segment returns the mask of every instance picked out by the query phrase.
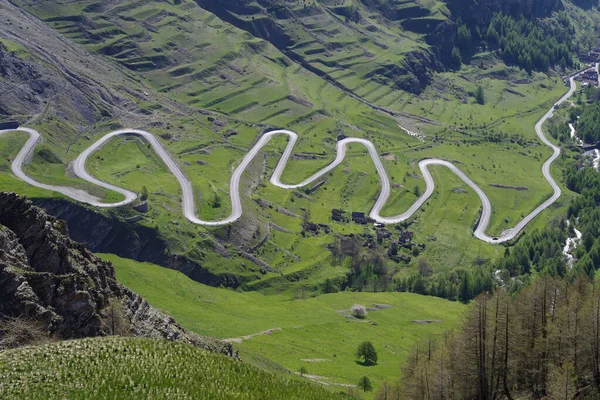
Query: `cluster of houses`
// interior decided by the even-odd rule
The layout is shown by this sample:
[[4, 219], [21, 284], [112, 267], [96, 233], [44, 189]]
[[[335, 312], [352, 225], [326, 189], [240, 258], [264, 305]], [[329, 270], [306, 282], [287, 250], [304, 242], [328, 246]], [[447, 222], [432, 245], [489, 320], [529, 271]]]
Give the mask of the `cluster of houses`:
[[578, 56], [581, 62], [586, 63], [593, 63], [600, 62], [600, 39], [599, 41], [595, 47], [588, 51], [580, 54]]
[[366, 225], [365, 224], [373, 223], [374, 221], [369, 217], [364, 214], [366, 213], [360, 212], [352, 212], [352, 220], [354, 223]]
[[599, 78], [598, 73], [599, 72], [594, 69], [590, 69], [590, 70], [584, 72], [579, 75], [574, 79], [580, 82], [581, 82], [583, 87], [598, 87], [599, 85]]
[[365, 225], [373, 223], [375, 228], [376, 236], [367, 233], [362, 235], [366, 241], [365, 246], [373, 249], [389, 241], [389, 247], [388, 254], [389, 258], [397, 262], [403, 262], [410, 263], [411, 257], [406, 254], [399, 253], [399, 248], [405, 248], [411, 250], [416, 247], [420, 250], [425, 250], [425, 244], [418, 244], [413, 242], [414, 233], [406, 230], [401, 230], [397, 238], [393, 237], [398, 234], [386, 230], [383, 224], [377, 223], [363, 212], [352, 212], [349, 218], [345, 211], [338, 209], [332, 209], [331, 214], [332, 220], [339, 222], [353, 222], [357, 224]]
[[332, 220], [339, 222], [346, 222], [347, 220], [347, 218], [345, 216], [345, 212], [341, 210], [337, 209], [332, 209], [332, 213], [331, 216]]
[[[369, 217], [363, 212], [351, 212], [351, 221], [355, 223], [364, 225], [374, 223], [374, 220]], [[348, 218], [345, 211], [338, 209], [332, 209], [331, 214], [331, 219], [338, 222], [349, 222]]]
[[326, 233], [324, 234], [328, 234], [332, 231], [331, 230], [330, 226], [325, 224], [318, 224], [306, 221], [307, 222], [304, 222], [302, 226], [303, 228], [303, 232], [308, 232], [314, 234], [318, 234], [322, 232]]
[[331, 219], [338, 222], [349, 222], [350, 220], [355, 223], [364, 225], [369, 224], [375, 222], [363, 212], [351, 212], [351, 218], [349, 219], [345, 211], [338, 209], [332, 209], [331, 214]]

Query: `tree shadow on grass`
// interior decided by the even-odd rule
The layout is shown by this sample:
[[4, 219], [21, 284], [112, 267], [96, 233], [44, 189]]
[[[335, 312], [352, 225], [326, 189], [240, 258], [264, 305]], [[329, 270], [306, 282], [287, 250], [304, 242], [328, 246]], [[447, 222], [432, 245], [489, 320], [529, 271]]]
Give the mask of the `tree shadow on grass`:
[[359, 360], [355, 360], [355, 363], [361, 366], [368, 367], [374, 366], [378, 364], [377, 363], [361, 361]]

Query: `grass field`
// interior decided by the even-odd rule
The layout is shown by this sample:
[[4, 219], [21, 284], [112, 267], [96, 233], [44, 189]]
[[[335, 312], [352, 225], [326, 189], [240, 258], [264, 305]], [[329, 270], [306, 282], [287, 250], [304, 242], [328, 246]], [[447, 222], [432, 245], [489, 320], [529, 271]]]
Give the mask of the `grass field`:
[[[395, 215], [404, 212], [425, 186], [417, 166], [420, 159], [436, 156], [454, 162], [485, 191], [494, 207], [488, 234], [495, 235], [513, 226], [551, 194], [540, 168], [551, 152], [535, 137], [534, 124], [565, 90], [556, 74], [529, 74], [499, 62], [491, 53], [476, 54], [472, 65], [455, 72], [434, 73], [431, 85], [418, 96], [398, 89], [393, 66], [403, 64], [409, 52], [424, 46], [422, 32], [410, 31], [402, 17], [392, 26], [370, 17], [362, 1], [287, 2], [295, 18], [284, 18], [252, 9], [235, 17], [257, 26], [272, 17], [291, 35], [292, 44], [281, 52], [274, 45], [228, 23], [189, 0], [178, 5], [167, 2], [115, 2], [104, 4], [86, 0], [69, 3], [50, 1], [18, 2], [68, 39], [117, 63], [145, 89], [125, 93], [145, 117], [130, 119], [127, 111], [82, 128], [55, 116], [44, 117], [34, 125], [45, 137], [26, 171], [39, 181], [82, 187], [107, 200], [119, 200], [119, 196], [85, 184], [69, 174], [69, 163], [95, 140], [114, 129], [126, 127], [143, 128], [158, 136], [194, 185], [198, 217], [209, 221], [230, 215], [229, 180], [234, 169], [262, 131], [283, 126], [299, 133], [295, 154], [283, 174], [283, 181], [297, 184], [333, 160], [337, 135], [369, 138], [381, 154], [394, 187], [382, 214]], [[98, 178], [140, 193], [144, 185], [150, 193], [150, 211], [139, 224], [158, 229], [173, 253], [190, 258], [217, 273], [240, 274], [249, 289], [280, 284], [285, 290], [305, 286], [315, 289], [325, 278], [343, 275], [346, 269], [331, 264], [327, 247], [335, 234], [363, 234], [365, 226], [332, 222], [331, 208], [369, 213], [380, 190], [380, 181], [363, 147], [352, 145], [344, 164], [324, 178], [325, 184], [312, 193], [276, 189], [267, 181], [287, 142], [275, 137], [251, 165], [242, 182], [243, 218], [228, 228], [208, 228], [191, 225], [181, 215], [179, 184], [140, 139], [114, 139], [89, 159], [87, 167]], [[409, 230], [428, 248], [408, 265], [398, 265], [398, 275], [412, 274], [422, 258], [428, 261], [437, 273], [460, 267], [471, 268], [475, 259], [495, 259], [504, 249], [474, 240], [472, 230], [481, 209], [477, 197], [444, 168], [433, 168], [437, 188], [433, 197], [417, 215]], [[403, 17], [428, 19], [432, 27], [448, 13], [443, 3], [431, 0], [393, 3]], [[16, 182], [7, 168], [0, 170], [0, 180], [7, 189], [37, 196], [53, 196]], [[294, 54], [362, 98], [362, 103], [295, 61]], [[330, 225], [331, 234], [303, 235], [303, 221]], [[240, 252], [249, 250], [277, 272], [262, 274], [259, 267]], [[404, 113], [395, 119], [364, 104], [370, 102]], [[560, 205], [536, 219], [531, 226], [539, 226], [564, 210]], [[484, 87], [486, 103], [479, 106], [473, 96], [478, 85]], [[427, 135], [424, 142], [406, 134], [399, 126]], [[15, 157], [16, 145], [2, 147], [4, 158]], [[364, 18], [358, 23], [344, 17], [354, 9]], [[524, 191], [494, 187], [489, 184], [527, 187]], [[116, 212], [126, 217], [137, 215], [130, 207]], [[7, 44], [20, 54], [28, 52], [12, 42]], [[430, 118], [429, 124], [410, 115]], [[560, 177], [560, 160], [553, 172]], [[271, 205], [258, 205], [264, 199]]]
[[[380, 183], [370, 159], [362, 146], [352, 145], [345, 163], [325, 178], [326, 184], [308, 197], [298, 197], [291, 191], [277, 188], [261, 180], [264, 161], [259, 155], [244, 180], [244, 186], [250, 189], [244, 197], [244, 210], [259, 217], [262, 221], [252, 228], [256, 234], [250, 242], [258, 243], [268, 230], [272, 234], [268, 242], [256, 254], [279, 271], [288, 274], [303, 270], [312, 271], [308, 284], [343, 273], [339, 268], [329, 267], [328, 252], [324, 246], [332, 241], [330, 236], [302, 237], [302, 219], [282, 215], [276, 208], [258, 209], [253, 199], [265, 199], [313, 222], [330, 224], [333, 232], [343, 234], [362, 233], [364, 228], [356, 225], [331, 223], [329, 217], [331, 208], [368, 212], [378, 194]], [[541, 175], [541, 165], [549, 151], [532, 140], [523, 145], [516, 143], [496, 143], [468, 140], [462, 134], [447, 132], [441, 136], [441, 142], [418, 146], [415, 139], [399, 136], [400, 141], [364, 132], [379, 148], [396, 158], [385, 162], [389, 175], [396, 186], [383, 214], [393, 215], [403, 212], [417, 197], [412, 193], [415, 186], [425, 189], [416, 163], [422, 158], [433, 156], [451, 160], [484, 189], [492, 202], [493, 214], [489, 234], [498, 233], [512, 226], [550, 195], [550, 189]], [[181, 217], [179, 186], [163, 165], [140, 139], [114, 139], [91, 158], [87, 166], [95, 176], [138, 192], [146, 185], [150, 192], [151, 211], [142, 223], [159, 229], [176, 244], [182, 254], [194, 256], [194, 249], [199, 246], [215, 271], [231, 272], [246, 276], [251, 280], [260, 277], [242, 266], [246, 261], [236, 257], [224, 264], [218, 255], [214, 255], [210, 242], [197, 237], [195, 231], [212, 233], [216, 230], [191, 225]], [[418, 215], [414, 229], [420, 242], [432, 236], [443, 240], [428, 243], [429, 249], [423, 256], [440, 272], [461, 265], [468, 265], [478, 256], [491, 259], [502, 251], [472, 239], [472, 228], [478, 217], [480, 203], [473, 193], [456, 194], [457, 188], [468, 189], [451, 174], [441, 168], [434, 168], [437, 188], [433, 197]], [[195, 121], [183, 120], [175, 138], [163, 141], [196, 186], [198, 214], [205, 219], [218, 219], [230, 214], [228, 185], [233, 169], [253, 140], [253, 130], [245, 129], [231, 139], [216, 135]], [[309, 130], [303, 134], [297, 148], [300, 155], [309, 155], [311, 159], [291, 161], [283, 174], [284, 182], [299, 182], [329, 163], [334, 153], [334, 141], [322, 135], [323, 131]], [[64, 170], [64, 164], [51, 164], [36, 154], [37, 159], [27, 171], [40, 180], [50, 182]], [[275, 138], [265, 149], [267, 178], [276, 164], [286, 143], [284, 138]], [[512, 186], [526, 186], [527, 192], [491, 187], [490, 183]], [[442, 255], [458, 241], [469, 245], [453, 251], [452, 258]], [[17, 152], [16, 141], [4, 147], [7, 159]], [[291, 233], [277, 232], [268, 228], [272, 222]], [[217, 209], [212, 205], [217, 195], [222, 203]], [[73, 182], [60, 178], [53, 183], [69, 184]], [[532, 125], [537, 115], [528, 118]], [[468, 197], [466, 204], [460, 197]]]
[[[74, 106], [47, 101], [39, 115], [21, 116], [44, 136], [25, 171], [40, 182], [80, 187], [107, 201], [119, 201], [121, 196], [89, 185], [72, 175], [69, 165], [88, 146], [112, 130], [130, 127], [154, 132], [193, 184], [199, 218], [218, 220], [230, 214], [229, 184], [232, 172], [263, 131], [282, 127], [299, 133], [298, 143], [281, 179], [287, 183], [299, 183], [333, 161], [338, 136], [369, 138], [378, 150], [394, 187], [382, 215], [403, 213], [425, 188], [417, 162], [430, 156], [452, 161], [486, 192], [493, 206], [489, 235], [509, 229], [550, 196], [551, 190], [540, 171], [550, 152], [536, 137], [534, 124], [566, 90], [556, 72], [529, 74], [500, 62], [493, 53], [475, 54], [471, 65], [455, 71], [433, 73], [431, 84], [417, 95], [401, 88], [416, 92], [415, 68], [408, 72], [414, 53], [430, 51], [423, 37], [447, 18], [449, 11], [441, 0], [405, 0], [386, 3], [399, 18], [390, 24], [380, 17], [379, 3], [354, 0], [286, 1], [291, 14], [261, 9], [262, 2], [242, 2], [247, 8], [229, 15], [234, 26], [190, 0], [160, 2], [17, 0], [19, 4], [87, 53], [109, 59], [115, 74], [128, 77], [107, 86], [118, 105], [109, 109], [101, 100], [82, 124], [63, 112]], [[190, 369], [176, 395], [202, 390], [218, 399], [242, 393], [264, 397], [261, 386], [272, 388], [271, 398], [324, 398], [367, 375], [376, 383], [396, 379], [409, 351], [429, 337], [459, 326], [465, 305], [413, 294], [344, 292], [317, 296], [325, 279], [345, 277], [349, 265], [333, 263], [328, 247], [337, 235], [375, 234], [373, 226], [331, 221], [332, 208], [369, 213], [380, 191], [380, 181], [364, 147], [351, 145], [344, 163], [325, 177], [320, 189], [283, 190], [268, 181], [287, 143], [284, 137], [274, 138], [252, 162], [241, 183], [244, 216], [231, 226], [214, 228], [193, 225], [182, 217], [179, 184], [141, 139], [124, 136], [113, 140], [88, 159], [87, 170], [98, 178], [136, 192], [148, 188], [150, 211], [142, 215], [128, 206], [110, 213], [121, 218], [142, 216], [137, 224], [156, 229], [171, 251], [217, 273], [238, 275], [243, 283], [239, 291], [204, 286], [173, 270], [103, 254], [114, 263], [118, 279], [192, 331], [232, 341], [244, 360], [263, 369], [287, 373], [276, 377], [182, 346], [160, 342], [113, 339], [64, 343], [41, 351], [30, 349], [0, 354], [0, 397], [13, 398], [15, 368], [28, 377], [27, 398], [40, 398], [50, 380], [57, 397], [84, 398], [87, 393], [121, 385], [134, 398], [144, 391], [163, 397], [175, 397], [164, 387], [182, 373], [178, 364]], [[485, 259], [486, 269], [506, 250], [484, 243], [472, 235], [482, 205], [474, 192], [444, 167], [432, 167], [435, 193], [407, 225], [416, 242], [427, 246], [407, 264], [386, 261], [398, 278], [414, 274], [425, 260], [437, 275], [458, 268], [470, 269]], [[0, 136], [0, 186], [35, 198], [60, 196], [28, 186], [14, 177], [9, 165], [27, 138], [22, 132]], [[526, 230], [541, 227], [564, 212], [573, 194], [562, 185], [563, 197], [528, 226]], [[380, 355], [377, 366], [360, 366], [354, 353], [359, 342], [371, 340]], [[26, 44], [2, 40], [8, 50], [29, 61], [36, 50]], [[354, 303], [373, 308], [364, 321], [343, 315]], [[558, 182], [573, 153], [567, 150], [551, 169]], [[295, 374], [302, 367], [328, 391], [307, 385]], [[115, 354], [135, 354], [148, 369], [144, 372]], [[329, 233], [307, 233], [304, 222], [328, 225]], [[81, 357], [80, 351], [91, 352], [93, 361], [108, 361], [116, 365], [111, 369]], [[480, 85], [485, 93], [485, 105], [477, 104], [474, 94]], [[165, 366], [151, 362], [153, 352], [171, 361]], [[72, 367], [73, 375], [53, 371], [53, 365]], [[424, 141], [408, 135], [402, 128], [424, 134]], [[423, 31], [411, 30], [411, 21], [422, 21]], [[385, 107], [398, 114], [378, 112], [373, 105]], [[222, 376], [231, 377], [227, 386], [220, 386]], [[267, 269], [252, 260], [253, 256], [269, 265]], [[104, 383], [87, 377], [105, 375]], [[527, 187], [519, 191], [497, 185]], [[385, 254], [389, 241], [377, 249]], [[157, 376], [167, 368], [167, 379]]]
[[201, 397], [208, 399], [255, 399], [259, 398], [286, 399], [340, 399], [348, 397], [325, 390], [317, 385], [301, 381], [295, 377], [269, 373], [248, 365], [185, 344], [153, 339], [108, 337], [91, 339], [75, 340], [0, 352], [0, 397], [14, 399], [138, 399], [158, 398], [165, 399], [189, 399]]
[[[301, 292], [296, 292], [296, 297], [282, 294], [253, 292], [239, 293], [231, 290], [211, 288], [192, 281], [180, 273], [149, 264], [132, 261], [104, 253], [101, 257], [113, 262], [118, 280], [146, 298], [151, 304], [168, 313], [184, 326], [198, 333], [223, 339], [238, 338], [276, 328], [270, 335], [259, 335], [235, 344], [243, 358], [253, 360], [260, 355], [275, 361], [294, 373], [303, 366], [313, 375], [321, 376], [320, 380], [331, 383], [355, 384], [361, 376], [367, 375], [378, 384], [385, 379], [393, 380], [409, 351], [431, 335], [437, 335], [458, 325], [465, 308], [462, 304], [434, 298], [405, 293], [360, 293], [344, 292], [303, 299]], [[379, 355], [377, 366], [366, 367], [359, 365], [354, 354], [359, 343], [365, 340], [372, 341]], [[354, 303], [373, 308], [377, 304], [388, 304], [390, 308], [369, 312], [365, 320], [347, 318], [339, 312], [350, 308]], [[419, 324], [412, 320], [439, 320], [439, 323]]]

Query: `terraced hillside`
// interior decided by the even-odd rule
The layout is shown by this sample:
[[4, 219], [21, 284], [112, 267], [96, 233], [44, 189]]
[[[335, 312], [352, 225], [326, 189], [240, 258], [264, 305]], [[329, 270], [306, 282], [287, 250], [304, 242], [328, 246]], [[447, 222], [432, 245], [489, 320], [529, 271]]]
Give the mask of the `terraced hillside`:
[[398, 89], [418, 93], [429, 83], [430, 69], [436, 67], [433, 55], [422, 39], [435, 31], [440, 24], [447, 20], [448, 11], [441, 2], [429, 2], [427, 7], [416, 1], [394, 1], [383, 5], [376, 2], [346, 0], [304, 1], [271, 1], [247, 2], [198, 0], [198, 4], [228, 22], [270, 42], [290, 58], [329, 81], [356, 94], [359, 88], [365, 98], [377, 100]]
[[[46, 137], [25, 172], [43, 182], [78, 185], [109, 201], [118, 200], [118, 195], [90, 188], [72, 176], [69, 163], [95, 140], [115, 128], [135, 127], [156, 133], [194, 186], [198, 216], [206, 220], [219, 219], [230, 214], [229, 183], [231, 173], [262, 131], [282, 126], [300, 133], [294, 156], [282, 176], [285, 182], [298, 183], [331, 162], [338, 136], [368, 137], [380, 152], [392, 184], [392, 194], [383, 214], [394, 215], [405, 211], [425, 188], [417, 163], [424, 157], [440, 157], [453, 161], [487, 193], [494, 208], [489, 233], [501, 233], [539, 205], [551, 192], [539, 172], [550, 151], [539, 143], [532, 126], [565, 91], [557, 72], [531, 73], [503, 64], [491, 50], [478, 53], [459, 71], [438, 71], [435, 40], [450, 37], [441, 30], [453, 20], [448, 7], [438, 1], [377, 2], [373, 1], [266, 2], [150, 1], [70, 1], [22, 0], [15, 2], [40, 19], [25, 17], [10, 4], [0, 9], [1, 17], [8, 21], [0, 30], [6, 58], [18, 65], [37, 66], [41, 50], [32, 44], [44, 36], [55, 57], [45, 54], [49, 72], [69, 61], [69, 76], [74, 83], [106, 81], [109, 94], [94, 100], [86, 119], [71, 117], [63, 109], [85, 103], [74, 96], [52, 97], [51, 92], [18, 97], [25, 107], [5, 113], [30, 124]], [[61, 203], [44, 201], [47, 207], [69, 221], [75, 238], [90, 243], [93, 249], [172, 266], [205, 283], [254, 289], [274, 285], [289, 288], [305, 285], [315, 291], [326, 278], [344, 279], [348, 265], [332, 262], [331, 243], [352, 236], [376, 238], [373, 228], [347, 222], [352, 212], [369, 212], [380, 187], [374, 167], [362, 148], [351, 146], [347, 162], [323, 178], [323, 184], [301, 191], [286, 191], [267, 183], [286, 142], [275, 138], [252, 163], [242, 182], [244, 218], [226, 228], [193, 227], [181, 216], [179, 188], [166, 168], [138, 138], [114, 139], [89, 159], [88, 170], [100, 179], [140, 192], [148, 191], [150, 210], [144, 214], [131, 207], [100, 214]], [[444, 169], [435, 169], [436, 193], [408, 225], [390, 229], [392, 237], [377, 248], [385, 255], [404, 230], [414, 232], [414, 243], [425, 245], [426, 251], [400, 250], [407, 262], [385, 261], [392, 277], [405, 277], [417, 272], [421, 260], [432, 266], [435, 274], [493, 259], [502, 249], [483, 245], [472, 238], [472, 229], [478, 218], [480, 204], [475, 194]], [[1, 178], [6, 186], [35, 197], [50, 197], [54, 195], [27, 187], [8, 172], [17, 147], [2, 147]], [[22, 81], [16, 82], [13, 74], [1, 76], [7, 92], [17, 93]], [[332, 221], [332, 209], [342, 209], [348, 218], [339, 222]], [[559, 206], [534, 223], [543, 225], [561, 210]], [[484, 87], [486, 104], [479, 104], [475, 97], [478, 86]], [[27, 107], [36, 115], [29, 122]], [[407, 81], [412, 92], [401, 90]], [[85, 236], [95, 226], [94, 237]], [[38, 100], [37, 109], [28, 98]]]

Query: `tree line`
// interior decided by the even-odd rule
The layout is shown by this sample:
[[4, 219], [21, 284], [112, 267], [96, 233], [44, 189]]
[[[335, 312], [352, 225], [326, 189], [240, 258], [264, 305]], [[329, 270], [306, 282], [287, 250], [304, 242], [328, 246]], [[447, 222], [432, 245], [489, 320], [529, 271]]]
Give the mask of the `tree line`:
[[593, 101], [592, 103], [579, 106], [570, 110], [570, 122], [575, 124], [578, 136], [586, 143], [590, 143], [592, 144], [600, 141], [600, 130], [597, 129], [600, 127], [600, 101]]
[[321, 289], [322, 293], [333, 293], [343, 290], [378, 292], [389, 291], [408, 292], [439, 297], [455, 301], [469, 302], [483, 292], [493, 290], [495, 284], [491, 266], [486, 259], [477, 260], [478, 268], [471, 270], [458, 268], [447, 273], [434, 275], [434, 269], [426, 260], [422, 259], [418, 262], [418, 272], [407, 277], [399, 278], [393, 276], [398, 272], [398, 267], [389, 267], [387, 253], [381, 248], [367, 248], [359, 236], [352, 237], [337, 237], [330, 247], [334, 264], [346, 263], [349, 267], [345, 277], [324, 280]]
[[529, 283], [532, 274], [544, 273], [554, 276], [565, 276], [568, 272], [562, 250], [567, 238], [567, 232], [565, 218], [561, 217], [552, 221], [543, 229], [536, 229], [525, 234], [511, 247], [506, 247], [503, 256], [496, 260], [478, 259], [474, 260], [475, 267], [471, 269], [463, 269], [459, 268], [446, 273], [428, 276], [420, 271], [406, 278], [394, 278], [391, 285], [395, 291], [408, 292], [439, 297], [451, 300], [456, 300], [467, 303], [482, 293], [491, 292], [498, 286], [504, 286], [510, 293], [514, 293]]

